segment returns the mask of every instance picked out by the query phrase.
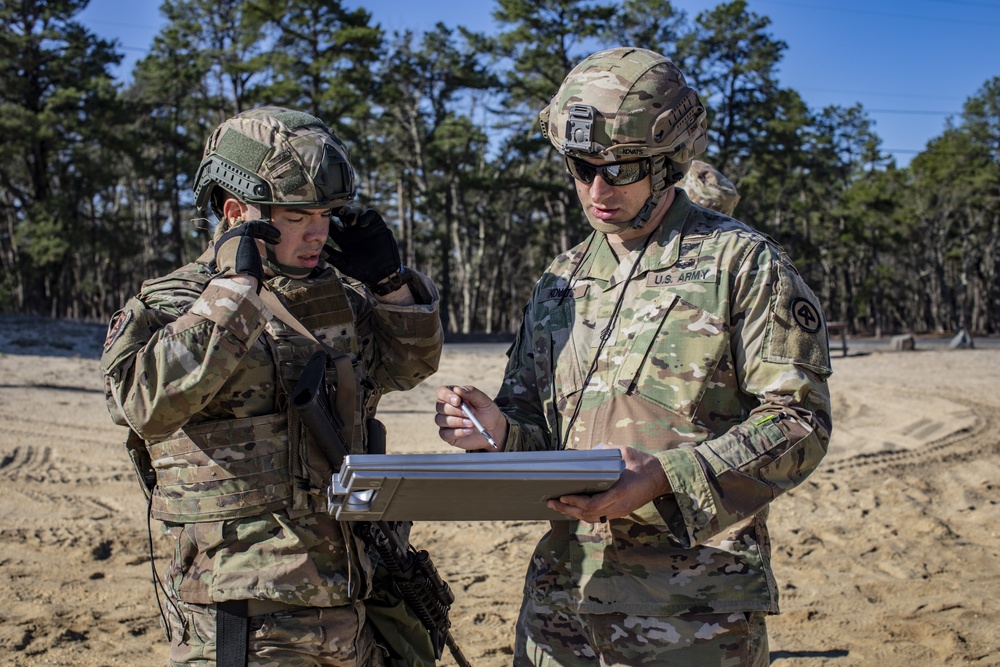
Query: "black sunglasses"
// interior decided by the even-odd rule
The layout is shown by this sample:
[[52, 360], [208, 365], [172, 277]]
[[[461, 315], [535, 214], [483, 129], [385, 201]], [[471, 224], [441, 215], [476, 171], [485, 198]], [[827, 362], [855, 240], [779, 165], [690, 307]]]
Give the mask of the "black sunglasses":
[[642, 180], [650, 173], [650, 159], [645, 159], [637, 161], [611, 163], [600, 165], [594, 165], [574, 157], [566, 157], [566, 166], [573, 178], [585, 184], [590, 184], [594, 181], [595, 175], [599, 173], [610, 186], [621, 186], [633, 184]]

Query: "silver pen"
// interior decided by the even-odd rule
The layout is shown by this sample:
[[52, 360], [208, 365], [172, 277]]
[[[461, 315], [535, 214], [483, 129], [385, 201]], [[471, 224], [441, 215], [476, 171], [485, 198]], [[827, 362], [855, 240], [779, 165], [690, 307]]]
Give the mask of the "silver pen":
[[498, 445], [469, 407], [463, 402], [459, 405], [462, 411], [486, 440], [491, 445], [493, 449], [498, 449]]

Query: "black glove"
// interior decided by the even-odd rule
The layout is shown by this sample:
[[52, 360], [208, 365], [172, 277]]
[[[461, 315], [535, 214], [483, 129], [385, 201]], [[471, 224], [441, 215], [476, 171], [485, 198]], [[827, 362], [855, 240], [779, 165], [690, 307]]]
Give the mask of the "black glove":
[[366, 284], [372, 286], [400, 270], [401, 262], [396, 240], [380, 214], [375, 209], [344, 206], [334, 213], [341, 223], [330, 226], [330, 237], [340, 247], [339, 251], [327, 246], [327, 260], [342, 273]]
[[274, 225], [262, 220], [256, 220], [243, 223], [225, 232], [214, 245], [215, 257], [210, 267], [213, 272], [223, 276], [248, 275], [256, 278], [258, 295], [265, 278], [260, 253], [255, 239], [261, 239], [269, 243], [276, 244], [280, 242], [280, 232]]

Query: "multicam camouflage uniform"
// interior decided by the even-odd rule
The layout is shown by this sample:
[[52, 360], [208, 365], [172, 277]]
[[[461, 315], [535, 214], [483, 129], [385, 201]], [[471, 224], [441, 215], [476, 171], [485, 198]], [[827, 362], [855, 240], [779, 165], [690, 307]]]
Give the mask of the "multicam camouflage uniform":
[[[830, 372], [826, 334], [816, 300], [782, 251], [766, 237], [734, 219], [693, 206], [679, 190], [629, 283], [623, 280], [640, 250], [618, 260], [601, 234], [588, 250], [585, 243], [558, 257], [535, 287], [497, 401], [510, 421], [507, 450], [589, 449], [604, 444], [631, 446], [659, 457], [674, 491], [626, 518], [593, 525], [576, 521], [554, 522], [531, 558], [524, 595], [549, 609], [583, 613], [665, 616], [778, 610], [778, 592], [769, 564], [768, 503], [806, 478], [824, 456], [831, 428], [829, 395], [825, 379]], [[587, 388], [582, 385], [621, 289], [625, 291], [624, 303]]]
[[[167, 606], [173, 628], [171, 663], [215, 665], [215, 603], [249, 599], [286, 616], [282, 628], [295, 627], [294, 615], [300, 616], [304, 635], [319, 628], [326, 636], [285, 637], [281, 640], [304, 643], [304, 654], [326, 654], [330, 664], [367, 664], [372, 639], [359, 602], [368, 592], [371, 563], [353, 534], [327, 514], [326, 493], [332, 469], [289, 406], [289, 395], [307, 360], [321, 346], [272, 314], [253, 288], [210, 272], [211, 250], [194, 262], [162, 278], [148, 281], [113, 319], [102, 359], [108, 405], [114, 419], [143, 441], [156, 477], [151, 494], [151, 513], [174, 540], [175, 548], [165, 579], [172, 601]], [[368, 432], [365, 426], [383, 392], [411, 388], [436, 371], [442, 342], [437, 291], [430, 279], [415, 272], [414, 290], [427, 296], [425, 305], [402, 306], [379, 302], [364, 286], [348, 283], [323, 261], [304, 278], [272, 277], [264, 288], [276, 294], [294, 317], [331, 349], [350, 358], [351, 377], [328, 376], [332, 385], [355, 393], [352, 433], [346, 434], [352, 452], [366, 452]], [[316, 665], [320, 657], [253, 659], [254, 641], [268, 641], [271, 622], [252, 618], [249, 665]]]
[[[825, 455], [831, 432], [828, 341], [818, 302], [780, 247], [764, 235], [730, 217], [693, 205], [682, 190], [674, 189], [675, 198], [645, 246], [617, 255], [601, 232], [556, 259], [535, 286], [496, 401], [510, 422], [506, 450], [590, 449], [604, 445], [626, 445], [658, 458], [673, 490], [624, 518], [596, 524], [572, 520], [555, 522], [536, 547], [527, 571], [514, 665], [676, 664], [681, 665], [767, 665], [765, 614], [778, 612], [778, 591], [770, 566], [770, 542], [766, 524], [769, 502], [805, 479]], [[598, 94], [581, 94], [570, 76], [548, 111], [550, 138], [561, 152], [572, 153], [562, 133], [569, 103], [589, 102], [597, 107], [597, 118], [631, 117], [617, 106], [645, 70], [630, 70], [630, 60], [662, 68], [663, 56], [636, 57], [634, 48], [596, 54], [575, 71], [603, 81]], [[630, 131], [604, 132], [612, 123], [595, 123], [593, 154], [623, 159], [611, 144], [650, 144], [638, 120]], [[639, 98], [652, 98], [637, 85]]]
[[696, 204], [732, 217], [735, 208], [741, 198], [734, 184], [713, 166], [700, 160], [692, 160], [689, 168], [684, 178], [678, 185], [683, 188], [691, 201]]

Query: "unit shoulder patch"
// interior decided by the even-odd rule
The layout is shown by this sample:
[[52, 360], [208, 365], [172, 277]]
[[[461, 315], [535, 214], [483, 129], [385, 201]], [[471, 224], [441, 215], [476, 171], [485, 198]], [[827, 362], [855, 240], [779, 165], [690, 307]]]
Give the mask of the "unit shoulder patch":
[[809, 301], [802, 297], [797, 297], [791, 303], [790, 308], [792, 312], [793, 319], [797, 326], [808, 333], [818, 333], [822, 324], [822, 319], [817, 308]]
[[103, 350], [107, 352], [127, 326], [132, 319], [133, 311], [130, 309], [125, 309], [116, 314], [111, 321], [107, 332]]

